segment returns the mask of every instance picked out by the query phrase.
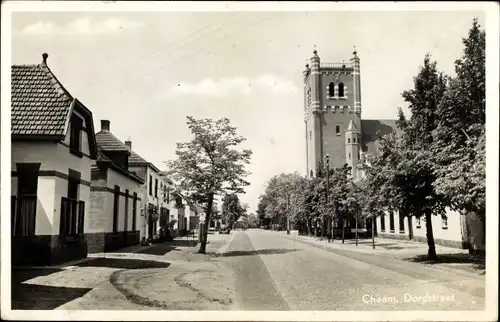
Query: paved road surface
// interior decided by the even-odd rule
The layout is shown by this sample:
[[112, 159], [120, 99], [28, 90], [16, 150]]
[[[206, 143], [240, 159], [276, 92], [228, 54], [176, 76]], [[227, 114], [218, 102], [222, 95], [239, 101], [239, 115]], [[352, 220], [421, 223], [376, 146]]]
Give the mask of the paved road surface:
[[223, 260], [231, 269], [235, 270], [237, 278], [238, 302], [241, 309], [248, 310], [392, 310], [442, 310], [446, 309], [463, 310], [482, 310], [484, 306], [484, 277], [473, 277], [400, 260], [366, 254], [323, 248], [270, 232], [254, 230], [236, 231]]
[[136, 251], [127, 249], [115, 254], [96, 254], [105, 257], [65, 268], [39, 271], [18, 271], [17, 288], [13, 291], [14, 308], [73, 310], [77, 309], [126, 310], [176, 309], [197, 310], [370, 310], [482, 310], [484, 306], [484, 276], [478, 276], [383, 256], [329, 247], [303, 239], [272, 232], [258, 230], [234, 231], [231, 235], [209, 235], [208, 255], [195, 254], [197, 248], [185, 240], [145, 247], [137, 247]]

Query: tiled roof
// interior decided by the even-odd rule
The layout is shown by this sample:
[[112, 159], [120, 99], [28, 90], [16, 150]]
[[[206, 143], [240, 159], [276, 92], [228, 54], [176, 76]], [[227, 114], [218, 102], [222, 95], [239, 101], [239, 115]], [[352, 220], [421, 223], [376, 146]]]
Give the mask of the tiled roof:
[[[137, 175], [137, 174], [126, 169], [124, 169], [114, 163], [110, 158], [106, 156], [105, 151], [120, 151], [118, 150], [112, 150], [106, 149], [99, 143], [99, 139], [97, 139], [97, 157], [98, 165], [99, 167], [99, 162], [106, 163], [111, 167], [117, 171], [130, 178], [141, 183], [141, 185], [145, 181]], [[108, 131], [102, 131], [98, 133], [106, 132], [119, 142], [122, 142], [118, 139]], [[110, 139], [105, 142], [110, 143]], [[116, 141], [113, 146], [117, 145]], [[99, 136], [102, 138], [104, 135]], [[96, 133], [96, 139], [98, 136]], [[109, 138], [106, 134], [105, 136]]]
[[71, 107], [73, 98], [56, 78], [45, 64], [37, 65], [15, 65], [11, 67], [11, 111], [12, 115], [11, 122], [11, 135], [40, 135], [61, 136], [65, 135], [67, 121]]
[[129, 150], [131, 154], [130, 155], [128, 159], [129, 164], [149, 164], [149, 162], [147, 161], [135, 152], [133, 150]]
[[130, 149], [128, 149], [130, 153], [128, 160], [129, 165], [133, 166], [134, 165], [145, 165], [149, 166], [155, 170], [156, 172], [160, 172], [160, 170], [152, 163], [148, 161], [143, 158], [138, 154], [132, 150]]
[[380, 154], [379, 148], [379, 144], [377, 141], [377, 130], [383, 135], [389, 134], [395, 131], [399, 134], [399, 131], [396, 125], [396, 120], [361, 120], [362, 146], [362, 151], [376, 156]]
[[129, 151], [129, 150], [124, 143], [115, 136], [109, 131], [105, 130], [101, 130], [100, 132], [96, 133], [96, 140], [98, 145], [101, 150], [106, 151]]

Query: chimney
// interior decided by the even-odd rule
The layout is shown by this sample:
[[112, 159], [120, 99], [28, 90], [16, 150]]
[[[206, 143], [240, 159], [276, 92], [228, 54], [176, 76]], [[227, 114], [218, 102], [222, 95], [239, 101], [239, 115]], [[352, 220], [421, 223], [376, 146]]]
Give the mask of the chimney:
[[126, 145], [128, 149], [131, 149], [131, 142], [132, 141], [129, 140], [125, 141], [125, 145]]
[[47, 61], [48, 55], [47, 53], [43, 53], [42, 55], [43, 61], [42, 59], [42, 64], [43, 66], [47, 66]]
[[101, 131], [110, 131], [110, 121], [108, 120], [101, 120]]

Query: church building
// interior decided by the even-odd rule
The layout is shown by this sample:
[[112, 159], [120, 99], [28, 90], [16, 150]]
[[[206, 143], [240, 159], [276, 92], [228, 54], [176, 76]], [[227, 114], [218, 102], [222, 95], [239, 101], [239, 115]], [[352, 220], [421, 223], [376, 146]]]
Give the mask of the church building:
[[361, 97], [360, 60], [355, 50], [349, 63], [345, 62], [322, 63], [315, 49], [311, 60], [311, 66], [307, 65], [303, 73], [304, 79], [305, 105], [305, 118], [307, 161], [307, 172], [309, 177], [314, 177], [318, 167], [323, 161], [325, 156], [329, 155], [331, 168], [341, 168], [345, 163], [352, 167], [352, 175], [355, 180], [362, 178], [357, 166], [358, 161], [363, 153], [377, 154], [378, 150], [375, 144], [377, 130], [383, 135], [396, 130], [396, 120], [366, 120], [361, 118], [362, 106]]
[[[394, 132], [399, 133], [395, 120], [362, 119], [361, 115], [362, 111], [360, 67], [360, 60], [355, 50], [349, 62], [321, 62], [316, 49], [313, 54], [303, 73], [304, 89], [304, 115], [306, 142], [307, 176], [311, 178], [315, 176], [318, 169], [324, 166], [325, 155], [328, 155], [330, 168], [340, 168], [346, 164], [352, 168], [351, 172], [354, 182], [358, 182], [365, 176], [358, 167], [359, 160], [366, 154], [377, 156], [380, 152], [377, 140], [377, 132], [384, 135]], [[463, 216], [448, 209], [446, 216], [432, 216], [434, 235], [436, 244], [460, 248], [484, 249], [484, 245], [479, 222], [474, 213]], [[375, 232], [377, 236], [426, 242], [425, 224], [421, 224], [421, 220], [417, 218], [400, 218], [397, 210], [378, 217], [374, 224]], [[371, 224], [358, 219], [358, 231], [363, 235], [371, 235]], [[350, 236], [354, 231], [355, 220], [346, 223], [347, 232]], [[334, 227], [338, 229], [338, 224], [334, 223]]]
[[[329, 164], [331, 168], [339, 168], [347, 164], [351, 167], [352, 178], [356, 181], [361, 180], [362, 174], [358, 167], [358, 163], [363, 153], [378, 154], [378, 149], [376, 145], [377, 131], [384, 135], [396, 131], [396, 120], [366, 120], [361, 118], [362, 107], [361, 96], [360, 61], [355, 50], [349, 62], [321, 62], [316, 49], [313, 54], [303, 73], [304, 87], [304, 116], [306, 141], [307, 173], [310, 178], [314, 177], [318, 168], [323, 165], [324, 157], [329, 155]], [[362, 220], [358, 220], [358, 227], [361, 233], [366, 233], [365, 224]], [[351, 227], [348, 232], [354, 231], [354, 222], [346, 224]]]

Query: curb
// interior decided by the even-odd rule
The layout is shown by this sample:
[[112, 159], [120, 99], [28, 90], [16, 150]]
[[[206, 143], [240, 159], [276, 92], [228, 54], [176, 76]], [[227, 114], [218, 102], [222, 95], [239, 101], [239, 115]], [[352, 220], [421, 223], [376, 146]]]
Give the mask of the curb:
[[234, 239], [236, 235], [236, 233], [231, 233], [231, 235], [230, 239], [219, 248], [215, 253], [215, 254], [220, 255], [225, 253]]
[[[353, 253], [367, 254], [369, 255], [382, 256], [390, 258], [404, 262], [418, 264], [438, 270], [444, 272], [454, 272], [455, 274], [475, 278], [482, 278], [482, 276], [485, 276], [485, 270], [482, 272], [474, 273], [461, 269], [448, 266], [450, 265], [442, 264], [446, 266], [432, 265], [422, 263], [414, 262], [405, 258], [399, 257], [389, 253], [383, 252], [378, 252], [360, 251], [348, 249], [347, 248], [329, 247], [330, 244], [325, 242], [323, 246], [328, 247], [333, 250], [338, 249], [342, 251], [349, 251]], [[320, 248], [321, 244], [317, 243], [313, 240], [308, 240], [305, 238], [299, 236], [297, 237], [292, 237], [284, 236], [285, 238], [293, 240], [301, 241], [312, 246], [316, 245]]]

